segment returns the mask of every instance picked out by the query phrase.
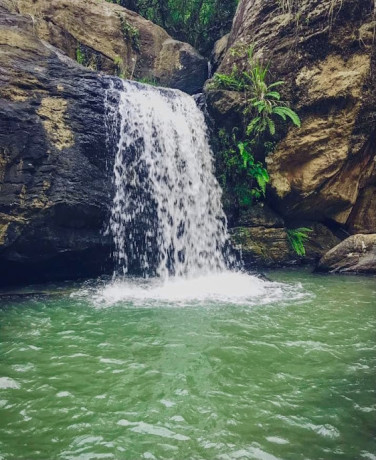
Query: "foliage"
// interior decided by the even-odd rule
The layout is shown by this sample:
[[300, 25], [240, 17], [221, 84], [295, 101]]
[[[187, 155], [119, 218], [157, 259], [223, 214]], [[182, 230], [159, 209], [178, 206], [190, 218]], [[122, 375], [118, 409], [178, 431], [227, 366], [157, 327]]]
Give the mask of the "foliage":
[[126, 42], [130, 42], [132, 47], [136, 52], [140, 52], [140, 47], [139, 30], [128, 22], [123, 15], [119, 14], [118, 15], [118, 16], [120, 20], [123, 37]]
[[254, 57], [254, 48], [252, 45], [245, 49], [233, 50], [233, 54], [237, 56], [246, 55], [246, 68], [242, 71], [234, 64], [230, 75], [216, 73], [213, 78], [212, 87], [217, 88], [243, 92], [245, 97], [245, 106], [244, 113], [247, 121], [246, 134], [258, 136], [267, 131], [273, 137], [276, 133], [276, 128], [275, 117], [280, 117], [284, 122], [289, 118], [295, 126], [300, 127], [300, 120], [298, 115], [281, 100], [280, 93], [274, 89], [284, 84], [284, 81], [278, 81], [268, 84], [266, 80], [269, 72], [269, 65], [265, 65], [259, 60]]
[[288, 229], [287, 234], [289, 242], [292, 248], [296, 253], [296, 254], [300, 256], [305, 256], [306, 252], [304, 244], [309, 238], [308, 232], [312, 232], [312, 229], [304, 227], [302, 227], [295, 229]]
[[134, 11], [162, 27], [175, 38], [190, 43], [202, 53], [206, 55], [209, 55], [215, 42], [230, 30], [232, 21], [234, 15], [238, 0], [106, 0]]
[[[296, 126], [300, 127], [300, 120], [297, 114], [288, 106], [287, 102], [283, 102], [279, 92], [275, 89], [285, 83], [281, 80], [269, 84], [267, 80], [269, 75], [269, 65], [265, 65], [259, 60], [254, 57], [254, 46], [240, 47], [232, 50], [233, 55], [240, 58], [246, 64], [240, 69], [235, 63], [229, 74], [215, 73], [211, 83], [211, 88], [217, 88], [240, 92], [243, 96], [244, 107], [243, 118], [244, 128], [236, 130], [236, 135], [232, 133], [232, 147], [228, 147], [229, 142], [221, 132], [219, 137], [222, 144], [221, 150], [222, 164], [222, 187], [224, 175], [226, 179], [226, 185], [233, 180], [232, 188], [237, 195], [240, 206], [250, 206], [255, 199], [264, 198], [266, 191], [266, 186], [269, 180], [269, 176], [266, 169], [260, 161], [255, 162], [255, 158], [262, 158], [274, 150], [276, 143], [274, 139], [277, 133], [278, 120], [285, 122], [289, 120]], [[235, 141], [235, 137], [242, 139]]]
[[245, 207], [252, 205], [253, 202], [265, 196], [266, 188], [269, 178], [267, 171], [261, 162], [256, 161], [252, 153], [252, 141], [247, 141], [243, 142], [237, 140], [237, 133], [235, 129], [230, 137], [224, 130], [220, 130], [219, 135], [221, 145], [221, 149], [218, 158], [219, 179], [222, 187], [228, 195], [234, 190], [235, 196], [238, 206]]
[[153, 77], [144, 77], [136, 80], [140, 83], [147, 84], [149, 85], [158, 87], [159, 86], [163, 86]]
[[243, 161], [243, 166], [248, 176], [255, 179], [257, 183], [262, 194], [265, 196], [266, 189], [266, 185], [269, 181], [269, 176], [266, 170], [260, 162], [256, 162], [249, 148], [250, 142], [246, 141], [247, 142], [239, 142], [237, 145], [239, 153]]

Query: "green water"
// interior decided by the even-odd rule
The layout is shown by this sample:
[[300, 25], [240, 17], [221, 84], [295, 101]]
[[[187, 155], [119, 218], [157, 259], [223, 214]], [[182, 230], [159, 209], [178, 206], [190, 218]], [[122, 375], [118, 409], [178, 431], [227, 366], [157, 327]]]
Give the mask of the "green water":
[[265, 293], [255, 304], [226, 301], [181, 304], [119, 301], [113, 306], [102, 306], [92, 300], [91, 288], [74, 285], [44, 286], [49, 295], [10, 296], [0, 299], [0, 459], [288, 459], [376, 459], [376, 393], [375, 377], [376, 355], [376, 278], [320, 276], [302, 272], [276, 272], [269, 274], [271, 278], [288, 284], [287, 290], [298, 286], [303, 295], [268, 299]]

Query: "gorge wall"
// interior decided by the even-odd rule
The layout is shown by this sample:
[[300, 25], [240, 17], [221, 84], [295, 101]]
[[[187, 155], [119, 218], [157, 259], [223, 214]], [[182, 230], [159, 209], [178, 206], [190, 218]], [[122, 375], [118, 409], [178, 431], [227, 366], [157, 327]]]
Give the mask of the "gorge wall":
[[[256, 256], [272, 264], [294, 262], [294, 255], [289, 252], [283, 227], [295, 228], [302, 225], [321, 229], [321, 237], [311, 234], [311, 242], [322, 243], [320, 252], [312, 255], [308, 246], [307, 259], [316, 258], [336, 242], [332, 230], [341, 238], [354, 233], [376, 233], [376, 162], [376, 73], [375, 14], [373, 1], [360, 2], [356, 0], [325, 1], [282, 2], [262, 0], [240, 0], [230, 35], [225, 40], [225, 53], [219, 43], [217, 52], [222, 54], [218, 72], [230, 74], [234, 64], [241, 68], [245, 68], [245, 59], [233, 51], [242, 46], [253, 45], [257, 58], [270, 65], [270, 81], [284, 80], [285, 84], [280, 87], [282, 99], [288, 102], [301, 118], [302, 127], [285, 129], [274, 151], [262, 159], [267, 166], [270, 178], [265, 209], [272, 208], [279, 218], [271, 226], [269, 218], [245, 223], [242, 214], [253, 214], [253, 210], [242, 210], [232, 224], [235, 228], [235, 240], [241, 242], [251, 261]], [[229, 130], [240, 125], [245, 99], [236, 92], [210, 89], [207, 85], [208, 108], [217, 126]], [[276, 255], [267, 250], [267, 245], [278, 248]]]

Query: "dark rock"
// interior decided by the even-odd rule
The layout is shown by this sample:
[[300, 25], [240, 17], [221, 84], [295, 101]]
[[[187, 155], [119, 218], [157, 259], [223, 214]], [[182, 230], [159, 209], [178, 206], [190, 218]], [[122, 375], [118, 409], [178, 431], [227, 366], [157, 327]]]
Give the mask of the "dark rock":
[[278, 228], [284, 228], [284, 222], [282, 218], [266, 204], [262, 203], [258, 203], [246, 209], [240, 210], [240, 214], [236, 226], [247, 227], [264, 227], [269, 228], [273, 227]]
[[26, 281], [94, 275], [110, 269], [109, 257], [112, 247], [111, 239], [103, 234], [108, 217], [111, 191], [112, 159], [107, 155], [104, 116], [104, 98], [105, 90], [103, 81], [97, 74], [82, 67], [40, 41], [34, 33], [32, 20], [0, 9], [0, 244], [0, 283], [5, 284]]
[[230, 229], [231, 240], [235, 247], [240, 250], [246, 268], [276, 267], [280, 267], [297, 263], [299, 258], [290, 247], [287, 236], [286, 229], [282, 228], [248, 227], [238, 227]]

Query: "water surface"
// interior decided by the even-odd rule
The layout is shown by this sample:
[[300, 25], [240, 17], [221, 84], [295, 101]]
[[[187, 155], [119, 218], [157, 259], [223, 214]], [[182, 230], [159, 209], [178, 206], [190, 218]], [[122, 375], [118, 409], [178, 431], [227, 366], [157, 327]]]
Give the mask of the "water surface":
[[233, 302], [218, 282], [213, 297], [207, 293], [213, 289], [213, 280], [205, 284], [175, 285], [167, 289], [157, 285], [130, 283], [124, 295], [124, 286], [93, 283], [44, 286], [38, 295], [1, 297], [0, 306], [0, 459], [176, 459], [375, 459], [376, 394], [375, 381], [376, 278], [311, 275], [306, 272], [280, 271], [268, 275], [279, 284], [265, 283], [249, 277], [249, 298], [245, 296], [246, 278], [232, 280]]

